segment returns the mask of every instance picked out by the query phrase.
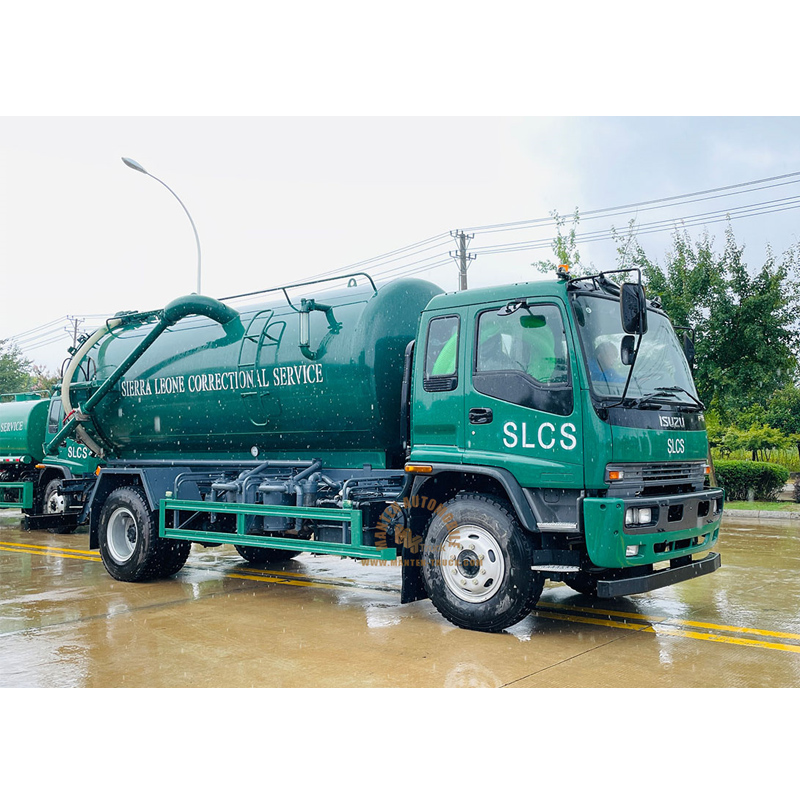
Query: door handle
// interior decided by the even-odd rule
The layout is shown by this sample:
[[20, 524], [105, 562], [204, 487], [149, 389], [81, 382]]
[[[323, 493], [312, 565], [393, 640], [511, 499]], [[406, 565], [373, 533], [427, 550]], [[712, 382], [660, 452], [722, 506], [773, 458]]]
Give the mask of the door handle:
[[491, 408], [473, 408], [469, 410], [469, 422], [473, 424], [486, 424], [492, 422], [493, 418], [493, 413]]

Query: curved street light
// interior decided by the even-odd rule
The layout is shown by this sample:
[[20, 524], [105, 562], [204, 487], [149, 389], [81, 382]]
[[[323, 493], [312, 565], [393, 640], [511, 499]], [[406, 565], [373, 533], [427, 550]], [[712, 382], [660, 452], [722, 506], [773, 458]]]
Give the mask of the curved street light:
[[163, 181], [150, 173], [136, 161], [122, 156], [122, 160], [125, 165], [154, 179], [166, 188], [177, 200], [185, 212], [192, 226], [197, 246], [197, 294], [201, 294], [201, 253], [199, 237], [193, 220], [187, 208], [174, 191]]

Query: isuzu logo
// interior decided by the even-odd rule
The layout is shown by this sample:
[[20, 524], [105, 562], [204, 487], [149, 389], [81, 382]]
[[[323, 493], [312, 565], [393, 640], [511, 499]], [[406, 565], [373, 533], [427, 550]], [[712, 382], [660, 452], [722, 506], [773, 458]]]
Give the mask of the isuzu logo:
[[683, 417], [659, 415], [660, 424], [662, 428], [675, 429], [685, 429], [685, 421]]

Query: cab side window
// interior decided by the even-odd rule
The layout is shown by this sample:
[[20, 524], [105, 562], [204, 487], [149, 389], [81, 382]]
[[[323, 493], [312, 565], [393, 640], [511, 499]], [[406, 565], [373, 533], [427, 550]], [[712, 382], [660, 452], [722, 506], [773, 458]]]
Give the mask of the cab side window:
[[460, 325], [460, 318], [454, 315], [433, 318], [428, 325], [425, 356], [423, 382], [423, 389], [427, 392], [435, 392], [452, 391], [458, 387], [458, 349]]
[[63, 408], [61, 399], [56, 399], [51, 402], [49, 409], [48, 422], [48, 432], [51, 434], [55, 434], [60, 430], [62, 422], [61, 421]]
[[513, 314], [499, 315], [499, 309], [490, 309], [479, 314], [476, 335], [476, 352], [473, 376], [473, 387], [480, 393], [519, 405], [561, 415], [569, 415], [573, 409], [573, 401], [566, 335], [561, 315], [557, 307], [550, 303], [521, 308]]

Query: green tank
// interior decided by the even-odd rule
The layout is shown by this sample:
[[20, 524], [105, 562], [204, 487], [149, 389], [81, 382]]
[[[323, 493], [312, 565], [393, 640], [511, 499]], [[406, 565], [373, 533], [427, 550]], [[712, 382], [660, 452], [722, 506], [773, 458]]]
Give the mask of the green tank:
[[37, 398], [0, 403], [0, 462], [12, 460], [26, 463], [39, 462], [44, 456], [44, 440], [49, 400]]
[[[378, 468], [400, 463], [402, 444], [400, 409], [405, 348], [415, 336], [421, 311], [442, 289], [427, 281], [406, 279], [376, 289], [370, 279], [361, 276], [343, 288], [326, 291], [318, 285], [304, 287], [302, 297], [271, 293], [257, 305], [241, 308], [237, 319], [223, 324], [193, 315], [172, 325], [148, 348], [92, 411], [84, 428], [112, 457], [128, 460], [228, 460], [307, 457], [325, 452], [328, 467], [371, 466]], [[153, 323], [118, 326], [87, 353], [78, 369], [95, 387], [106, 380], [153, 328]], [[83, 402], [90, 392], [85, 382], [71, 391], [72, 405]]]

